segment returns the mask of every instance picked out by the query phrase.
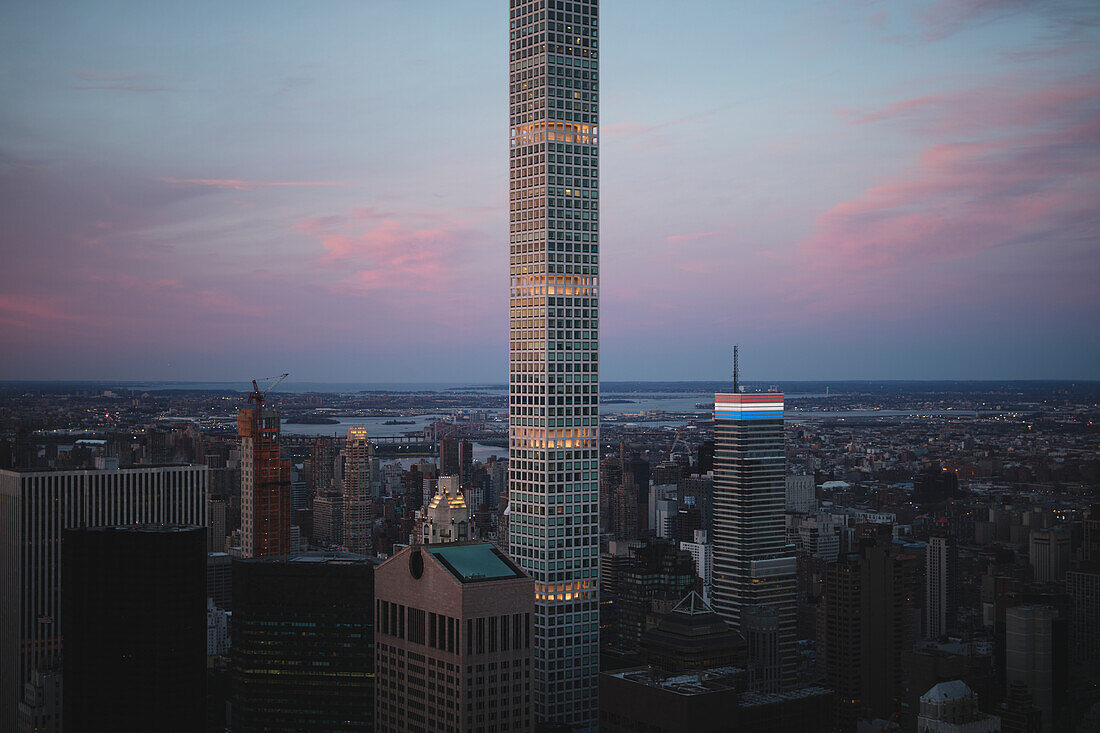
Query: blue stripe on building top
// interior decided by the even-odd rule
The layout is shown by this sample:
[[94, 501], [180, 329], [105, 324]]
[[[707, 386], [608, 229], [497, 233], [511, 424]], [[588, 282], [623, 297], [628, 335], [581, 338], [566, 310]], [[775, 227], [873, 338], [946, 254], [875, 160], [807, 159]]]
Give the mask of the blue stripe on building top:
[[783, 410], [775, 411], [749, 411], [743, 412], [739, 411], [733, 412], [715, 410], [715, 419], [736, 420], [767, 419], [783, 419], [784, 415]]

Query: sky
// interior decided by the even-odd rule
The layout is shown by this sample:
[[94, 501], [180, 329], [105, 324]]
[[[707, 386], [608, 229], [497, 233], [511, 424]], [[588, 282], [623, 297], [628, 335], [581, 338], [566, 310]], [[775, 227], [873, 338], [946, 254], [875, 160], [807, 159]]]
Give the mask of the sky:
[[[239, 380], [284, 372], [301, 381], [505, 381], [507, 373], [508, 94], [506, 1], [384, 0], [35, 1], [0, 6], [0, 379]], [[604, 0], [601, 4], [601, 373], [608, 380], [717, 380], [728, 376], [730, 345], [740, 343], [743, 378], [752, 381], [815, 379], [1100, 379], [1100, 6], [1093, 0], [830, 0], [812, 1]]]

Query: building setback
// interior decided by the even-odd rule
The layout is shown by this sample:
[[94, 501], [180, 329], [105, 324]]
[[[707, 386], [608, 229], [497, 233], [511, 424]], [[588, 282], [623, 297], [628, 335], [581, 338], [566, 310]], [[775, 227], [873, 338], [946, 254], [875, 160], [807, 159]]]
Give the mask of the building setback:
[[232, 684], [231, 715], [233, 733], [315, 730], [332, 731], [372, 731], [374, 651], [374, 561], [363, 556], [341, 552], [307, 552], [281, 560], [246, 559], [234, 562], [231, 661]]
[[510, 167], [509, 299], [509, 554], [536, 582], [535, 710], [538, 721], [586, 728], [595, 727], [597, 714], [598, 626], [599, 385], [598, 0], [573, 0], [567, 4], [509, 0]]
[[375, 729], [389, 733], [424, 731], [472, 731], [527, 732], [533, 730], [532, 709], [534, 582], [494, 546], [487, 543], [453, 543], [405, 548], [376, 569], [377, 648]]
[[62, 546], [62, 584], [64, 652], [63, 720], [66, 733], [106, 731], [141, 733], [152, 730], [199, 733], [206, 730], [206, 560], [204, 527], [142, 526], [67, 529]]
[[110, 525], [163, 524], [206, 526], [207, 466], [145, 466], [138, 468], [86, 471], [0, 471], [0, 702], [0, 730], [15, 730], [20, 694], [35, 672], [48, 672], [60, 664], [62, 615], [60, 585], [60, 539], [64, 529]]

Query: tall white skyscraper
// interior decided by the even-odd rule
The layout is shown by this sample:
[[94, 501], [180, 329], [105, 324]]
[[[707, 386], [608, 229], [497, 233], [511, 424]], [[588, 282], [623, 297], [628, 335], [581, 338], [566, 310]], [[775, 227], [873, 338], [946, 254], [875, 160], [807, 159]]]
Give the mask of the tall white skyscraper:
[[770, 679], [768, 684], [792, 685], [795, 677], [796, 567], [793, 549], [787, 544], [785, 525], [785, 446], [783, 429], [784, 401], [782, 394], [715, 394], [715, 438], [713, 520], [713, 607], [725, 620], [747, 636], [741, 613], [753, 606], [771, 607], [775, 613], [777, 652], [779, 680]]
[[510, 0], [510, 356], [509, 554], [536, 582], [535, 719], [594, 729], [597, 723], [598, 619], [598, 452], [599, 448], [598, 291], [599, 280], [598, 115], [598, 0]]
[[207, 466], [147, 467], [89, 471], [0, 470], [0, 665], [0, 731], [16, 731], [16, 711], [23, 686], [37, 672], [46, 672], [59, 665], [61, 649], [60, 548], [62, 530], [93, 526], [150, 524], [206, 525]]

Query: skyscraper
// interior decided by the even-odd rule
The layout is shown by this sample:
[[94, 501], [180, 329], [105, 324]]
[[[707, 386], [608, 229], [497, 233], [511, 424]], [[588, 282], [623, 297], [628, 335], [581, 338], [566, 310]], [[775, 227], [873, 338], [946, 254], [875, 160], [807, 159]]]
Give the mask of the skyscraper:
[[434, 544], [467, 541], [471, 539], [471, 529], [470, 512], [459, 486], [458, 476], [441, 476], [439, 481], [436, 492], [425, 511], [421, 526], [423, 544]]
[[62, 649], [59, 546], [62, 530], [93, 525], [171, 524], [206, 525], [207, 467], [203, 465], [129, 468], [97, 471], [0, 471], [0, 721], [0, 730], [15, 730], [19, 694], [35, 672], [45, 672], [57, 667]]
[[598, 304], [599, 214], [598, 179], [598, 1], [510, 0], [510, 336], [509, 340], [510, 554], [536, 582], [535, 719], [583, 727], [597, 724], [596, 681], [598, 658], [598, 426], [599, 414]]
[[796, 607], [796, 560], [786, 541], [785, 518], [785, 455], [783, 425], [783, 394], [715, 394], [715, 441], [713, 517], [713, 608], [729, 623], [741, 631], [741, 611], [748, 606], [771, 606], [778, 615], [778, 650], [782, 681], [786, 686], [794, 682]]
[[289, 552], [290, 500], [290, 461], [281, 457], [279, 444], [280, 428], [279, 410], [263, 406], [263, 394], [257, 390], [249, 398], [250, 406], [242, 408], [238, 416], [238, 432], [241, 442], [241, 525], [242, 553], [244, 557], [264, 557], [281, 555]]
[[365, 426], [350, 426], [346, 442], [343, 487], [343, 544], [350, 553], [371, 554], [372, 550], [371, 526], [372, 522], [372, 499], [371, 482], [373, 450]]
[[955, 628], [958, 605], [958, 551], [955, 539], [943, 529], [930, 536], [926, 549], [925, 578], [925, 637], [929, 639], [937, 639]]
[[486, 543], [453, 543], [403, 549], [376, 569], [377, 656], [375, 730], [384, 733], [426, 731], [528, 733], [532, 730], [531, 699], [533, 581], [493, 545]]
[[244, 559], [234, 563], [233, 607], [231, 657], [233, 730], [239, 733], [312, 730], [336, 732], [373, 731], [374, 677], [374, 560], [360, 555], [336, 551], [293, 554], [283, 560]]
[[64, 534], [61, 564], [64, 648], [63, 696], [64, 728], [71, 733], [109, 730], [121, 732], [166, 729], [196, 733], [206, 730], [206, 559], [204, 529], [196, 526], [146, 525], [68, 529]]

